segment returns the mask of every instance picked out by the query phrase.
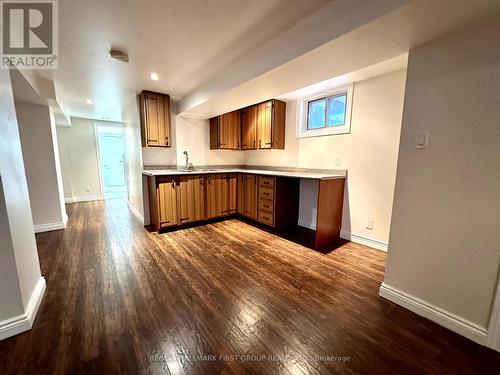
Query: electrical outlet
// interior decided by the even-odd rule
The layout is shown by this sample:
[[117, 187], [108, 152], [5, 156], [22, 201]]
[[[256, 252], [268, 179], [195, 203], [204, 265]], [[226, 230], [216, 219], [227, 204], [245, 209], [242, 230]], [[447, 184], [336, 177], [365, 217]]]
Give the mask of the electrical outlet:
[[85, 190], [86, 192], [90, 192], [91, 190], [90, 186], [85, 186]]
[[367, 224], [366, 228], [370, 230], [372, 230], [374, 225], [374, 223], [373, 219], [369, 219], [367, 223]]
[[335, 161], [335, 166], [340, 166], [341, 164], [341, 158], [339, 157], [340, 158], [336, 158]]

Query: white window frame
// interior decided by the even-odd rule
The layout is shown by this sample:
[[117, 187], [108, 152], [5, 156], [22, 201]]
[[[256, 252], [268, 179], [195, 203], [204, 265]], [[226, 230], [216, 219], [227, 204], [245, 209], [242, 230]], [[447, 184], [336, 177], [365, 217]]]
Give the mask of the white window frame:
[[[296, 137], [301, 138], [333, 135], [340, 134], [349, 134], [351, 127], [352, 97], [353, 99], [353, 84], [340, 87], [298, 99], [297, 102], [297, 122]], [[308, 129], [308, 110], [309, 102], [328, 97], [342, 94], [346, 92], [346, 106], [345, 121], [344, 125], [328, 126], [317, 129]]]

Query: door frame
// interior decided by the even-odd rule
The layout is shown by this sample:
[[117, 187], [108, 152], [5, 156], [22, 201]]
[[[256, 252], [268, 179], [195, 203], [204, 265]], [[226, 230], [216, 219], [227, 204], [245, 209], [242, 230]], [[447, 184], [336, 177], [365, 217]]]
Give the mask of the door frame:
[[[94, 125], [94, 132], [97, 155], [99, 186], [101, 199], [105, 199], [104, 185], [101, 161], [101, 153], [99, 141], [99, 136], [100, 130], [105, 130], [105, 133], [112, 134], [121, 134], [124, 142], [125, 142], [125, 128], [121, 125], [111, 125], [104, 123], [95, 121], [93, 125]], [[124, 167], [124, 174], [125, 186], [127, 189], [127, 181], [126, 177], [125, 164]], [[125, 149], [125, 143], [124, 146]]]

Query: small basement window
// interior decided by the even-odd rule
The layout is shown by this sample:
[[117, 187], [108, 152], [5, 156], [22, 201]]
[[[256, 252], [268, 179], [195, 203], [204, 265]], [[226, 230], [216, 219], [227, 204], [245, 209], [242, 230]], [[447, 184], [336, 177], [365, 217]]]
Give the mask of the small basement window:
[[304, 98], [299, 101], [299, 122], [298, 137], [304, 137], [319, 136], [337, 134], [345, 134], [350, 132], [350, 119], [352, 95], [352, 85], [319, 96]]

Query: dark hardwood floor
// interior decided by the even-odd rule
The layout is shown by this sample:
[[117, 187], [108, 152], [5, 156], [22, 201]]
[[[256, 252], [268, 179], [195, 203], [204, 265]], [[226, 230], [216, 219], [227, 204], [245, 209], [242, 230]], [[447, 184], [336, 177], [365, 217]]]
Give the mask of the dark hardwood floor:
[[480, 346], [379, 297], [378, 289], [384, 275], [385, 253], [349, 242], [327, 254], [322, 254], [280, 238], [235, 219], [164, 234], [150, 233], [131, 215], [124, 200], [112, 200], [68, 205], [69, 224], [66, 230], [37, 235], [42, 272], [47, 282], [47, 290], [32, 330], [0, 342], [0, 374], [112, 374], [116, 373], [217, 374], [301, 374], [362, 373], [454, 374], [495, 373], [500, 367], [500, 354]]

